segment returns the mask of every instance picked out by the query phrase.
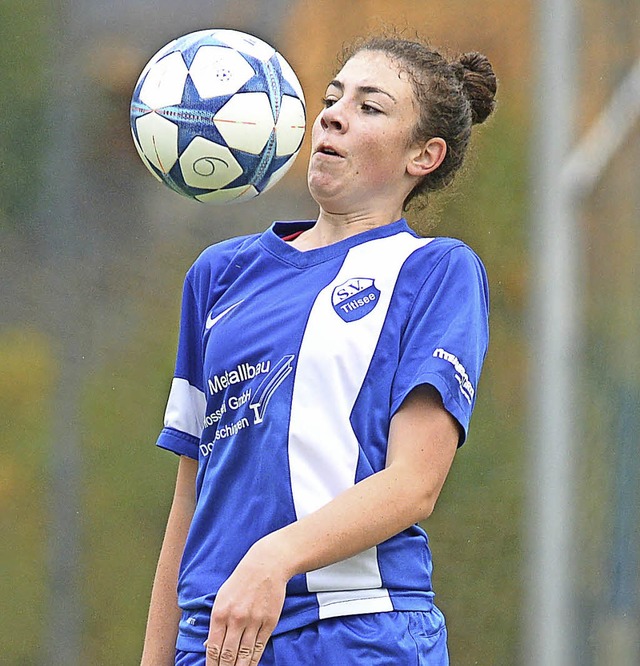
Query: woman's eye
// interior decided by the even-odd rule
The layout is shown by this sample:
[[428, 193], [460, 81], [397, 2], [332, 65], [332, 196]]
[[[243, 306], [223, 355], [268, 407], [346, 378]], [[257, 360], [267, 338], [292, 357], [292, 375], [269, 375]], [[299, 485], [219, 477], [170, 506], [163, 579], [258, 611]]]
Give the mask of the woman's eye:
[[383, 112], [378, 108], [365, 103], [361, 105], [361, 109], [366, 113], [371, 114], [378, 114]]
[[335, 104], [337, 100], [335, 98], [325, 97], [321, 100], [325, 108], [328, 108]]

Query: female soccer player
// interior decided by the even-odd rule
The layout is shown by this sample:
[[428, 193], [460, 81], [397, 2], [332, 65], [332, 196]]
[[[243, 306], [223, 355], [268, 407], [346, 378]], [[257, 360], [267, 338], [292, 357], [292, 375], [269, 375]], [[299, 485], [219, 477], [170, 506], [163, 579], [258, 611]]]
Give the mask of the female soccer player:
[[417, 524], [430, 516], [455, 454], [466, 435], [488, 339], [488, 299], [486, 274], [477, 256], [458, 239], [419, 237], [401, 217], [411, 197], [446, 186], [462, 163], [473, 123], [482, 123], [493, 110], [496, 79], [487, 58], [474, 52], [449, 61], [422, 43], [376, 37], [355, 47], [326, 91], [324, 107], [313, 124], [308, 184], [320, 211], [315, 221], [276, 223], [265, 233], [222, 242], [205, 250], [186, 275], [177, 363], [159, 445], [180, 455], [175, 493], [154, 584], [142, 662], [144, 666], [401, 665], [447, 665], [445, 620], [433, 602], [431, 557], [426, 534]]

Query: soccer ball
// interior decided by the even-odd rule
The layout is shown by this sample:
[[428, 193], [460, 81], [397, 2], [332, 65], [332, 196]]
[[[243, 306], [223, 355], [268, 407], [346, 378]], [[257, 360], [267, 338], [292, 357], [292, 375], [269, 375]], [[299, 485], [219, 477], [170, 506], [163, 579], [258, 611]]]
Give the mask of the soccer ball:
[[201, 202], [223, 204], [248, 200], [271, 188], [289, 170], [301, 146], [305, 130], [305, 104], [302, 88], [292, 68], [274, 48], [254, 36], [232, 30], [214, 29], [192, 33], [176, 39], [156, 53], [143, 70], [134, 89], [130, 110], [130, 121], [134, 144], [145, 165], [156, 178], [178, 193]]

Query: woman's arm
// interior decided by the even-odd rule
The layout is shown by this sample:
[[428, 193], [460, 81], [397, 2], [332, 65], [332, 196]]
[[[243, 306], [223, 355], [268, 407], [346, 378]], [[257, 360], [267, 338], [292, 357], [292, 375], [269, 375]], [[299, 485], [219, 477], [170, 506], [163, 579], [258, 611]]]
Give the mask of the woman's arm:
[[195, 503], [195, 480], [197, 469], [197, 461], [182, 455], [179, 464], [174, 495], [154, 580], [146, 631], [141, 666], [173, 666], [175, 662], [175, 646], [180, 616], [180, 610], [177, 604], [177, 583], [179, 567], [187, 534], [193, 515]]
[[453, 460], [459, 439], [458, 423], [444, 408], [439, 394], [431, 386], [421, 386], [412, 391], [391, 421], [386, 469], [361, 481], [318, 510], [260, 540], [251, 548], [230, 577], [220, 589], [214, 605], [207, 644], [207, 666], [257, 665], [267, 640], [277, 623], [283, 606], [286, 582], [294, 575], [317, 569], [352, 556], [382, 542], [431, 514]]

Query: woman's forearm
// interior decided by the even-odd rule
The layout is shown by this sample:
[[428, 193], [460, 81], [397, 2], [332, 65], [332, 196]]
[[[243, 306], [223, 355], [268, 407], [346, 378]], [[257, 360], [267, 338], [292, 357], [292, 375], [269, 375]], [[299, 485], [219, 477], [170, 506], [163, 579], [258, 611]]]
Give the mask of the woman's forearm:
[[394, 470], [385, 469], [350, 488], [322, 508], [268, 536], [253, 547], [259, 551], [263, 550], [266, 556], [279, 562], [284, 569], [285, 577], [290, 578], [294, 575], [311, 571], [351, 557], [384, 541], [418, 521], [428, 517], [434, 505], [425, 498], [419, 498], [402, 475], [394, 475]]
[[187, 534], [193, 514], [194, 506], [194, 486], [197, 463], [187, 458], [181, 458], [175, 492], [153, 584], [141, 666], [172, 666], [175, 662], [175, 646], [181, 612], [177, 603], [177, 584], [179, 567]]
[[438, 397], [427, 389], [412, 394], [400, 413], [394, 419], [390, 435], [390, 460], [386, 468], [354, 485], [323, 507], [268, 536], [255, 546], [258, 550], [263, 549], [283, 564], [286, 577], [314, 570], [353, 556], [384, 541], [415, 523], [425, 519], [431, 514], [452, 462], [457, 447], [458, 431], [452, 418], [442, 407]]

